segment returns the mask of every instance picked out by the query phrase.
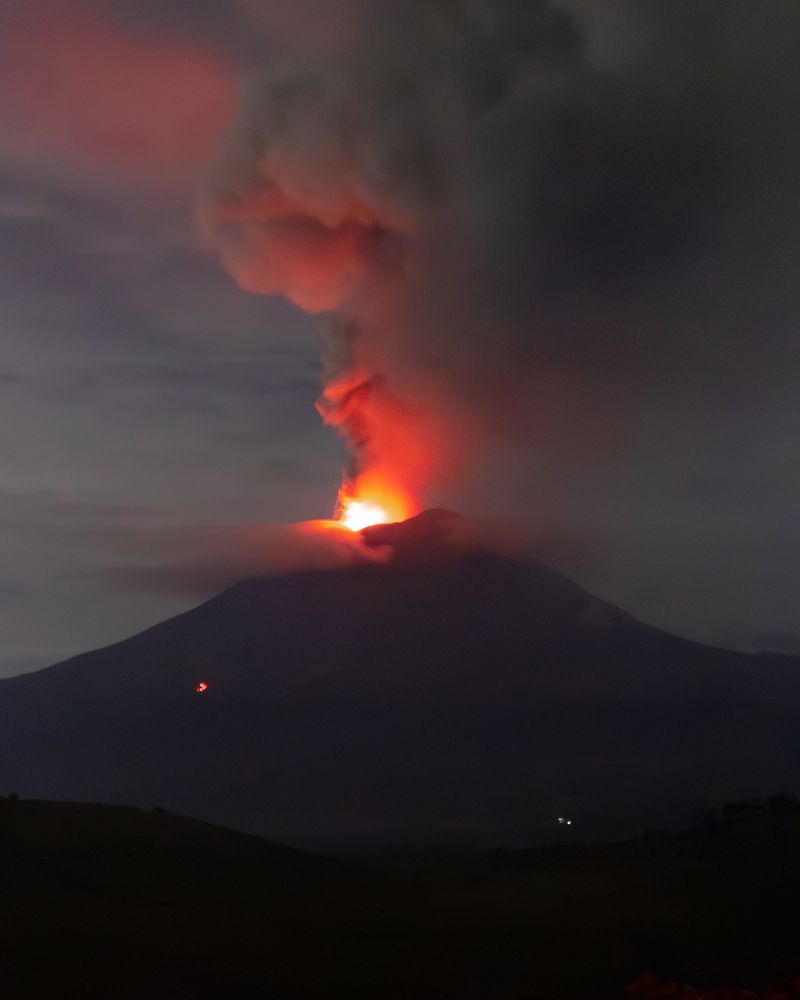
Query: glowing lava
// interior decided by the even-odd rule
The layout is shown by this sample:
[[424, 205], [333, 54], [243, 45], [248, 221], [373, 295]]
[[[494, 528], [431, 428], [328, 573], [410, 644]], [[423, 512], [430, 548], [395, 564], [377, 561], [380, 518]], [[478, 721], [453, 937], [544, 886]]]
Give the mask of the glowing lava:
[[404, 521], [417, 512], [418, 505], [409, 493], [395, 485], [390, 486], [373, 474], [368, 473], [361, 476], [349, 488], [343, 487], [339, 494], [336, 517], [340, 524], [354, 532], [358, 532], [372, 525]]
[[349, 499], [343, 503], [341, 521], [344, 526], [355, 532], [370, 526], [389, 522], [391, 518], [384, 509], [377, 504], [366, 500]]
[[202, 681], [196, 686], [195, 691], [198, 693], [204, 693], [208, 689], [208, 685], [206, 681]]

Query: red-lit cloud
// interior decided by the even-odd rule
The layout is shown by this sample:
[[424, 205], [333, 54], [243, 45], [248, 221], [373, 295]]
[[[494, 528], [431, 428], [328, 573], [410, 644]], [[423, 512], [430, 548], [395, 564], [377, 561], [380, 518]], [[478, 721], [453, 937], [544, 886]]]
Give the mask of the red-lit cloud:
[[99, 4], [86, 0], [40, 0], [4, 5], [0, 14], [0, 154], [46, 172], [75, 172], [93, 181], [142, 186], [150, 190], [185, 189], [203, 166], [233, 115], [236, 97], [235, 75], [224, 59], [193, 42], [151, 32], [133, 33], [110, 19]]

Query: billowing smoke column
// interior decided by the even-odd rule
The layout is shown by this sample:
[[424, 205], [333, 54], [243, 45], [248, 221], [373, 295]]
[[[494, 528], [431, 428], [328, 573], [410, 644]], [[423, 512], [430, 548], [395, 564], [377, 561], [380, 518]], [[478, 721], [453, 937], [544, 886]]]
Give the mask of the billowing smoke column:
[[279, 67], [262, 75], [251, 93], [239, 127], [221, 163], [205, 220], [226, 266], [245, 289], [262, 294], [282, 294], [307, 312], [328, 314], [324, 325], [330, 341], [325, 390], [317, 406], [324, 420], [343, 435], [355, 456], [342, 488], [340, 507], [352, 496], [380, 504], [390, 518], [403, 519], [417, 510], [426, 485], [450, 463], [436, 438], [435, 421], [422, 402], [395, 390], [389, 345], [402, 335], [410, 293], [410, 262], [417, 224], [412, 203], [402, 205], [378, 162], [371, 163], [345, 96], [326, 79], [320, 68]]
[[[284, 295], [306, 311], [324, 314], [331, 345], [320, 413], [346, 439], [354, 454], [344, 493], [382, 500], [396, 517], [413, 512], [431, 490], [497, 450], [498, 441], [524, 441], [530, 467], [546, 466], [546, 453], [582, 457], [604, 453], [633, 406], [658, 430], [675, 397], [672, 377], [723, 354], [730, 327], [721, 305], [740, 292], [743, 255], [759, 239], [777, 250], [781, 237], [759, 230], [768, 191], [793, 192], [781, 218], [796, 219], [797, 89], [797, 8], [794, 1], [682, 0], [459, 0], [349, 1], [335, 45], [287, 46], [286, 17], [276, 46], [268, 0], [246, 4], [265, 40], [264, 68], [252, 76], [236, 127], [217, 164], [202, 211], [205, 230], [238, 283], [253, 292]], [[703, 300], [707, 320], [697, 335], [702, 283], [717, 297]], [[721, 361], [714, 374], [721, 384], [737, 377]]]
[[[473, 170], [482, 117], [505, 100], [507, 67], [541, 51], [544, 57], [537, 69], [549, 86], [557, 85], [564, 68], [551, 59], [571, 38], [566, 18], [546, 5], [512, 3], [494, 13], [486, 3], [411, 3], [399, 5], [366, 4], [347, 44], [336, 52], [277, 58], [251, 81], [238, 125], [219, 161], [203, 213], [204, 225], [224, 263], [244, 289], [263, 294], [282, 294], [310, 313], [325, 313], [330, 344], [325, 389], [318, 406], [323, 418], [346, 438], [354, 457], [341, 493], [380, 502], [392, 516], [404, 517], [417, 510], [428, 489], [457, 475], [480, 432], [470, 425], [465, 400], [478, 404], [472, 384], [486, 378], [469, 349], [461, 350], [459, 328], [467, 341], [479, 326], [478, 342], [492, 339], [488, 323], [471, 312], [470, 276], [453, 237], [462, 211], [459, 172]], [[258, 10], [269, 26], [268, 3]]]

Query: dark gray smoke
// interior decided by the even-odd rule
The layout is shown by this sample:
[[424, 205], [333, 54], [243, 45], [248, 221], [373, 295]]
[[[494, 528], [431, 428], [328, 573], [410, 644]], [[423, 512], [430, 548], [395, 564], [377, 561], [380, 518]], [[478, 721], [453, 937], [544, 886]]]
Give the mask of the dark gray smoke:
[[[800, 8], [794, 0], [606, 0], [460, 0], [326, 5], [330, 46], [312, 29], [254, 0], [246, 6], [264, 37], [263, 66], [251, 76], [238, 125], [220, 158], [203, 210], [205, 228], [237, 281], [254, 292], [285, 295], [306, 310], [333, 315], [330, 376], [320, 408], [326, 420], [339, 427], [355, 451], [354, 480], [390, 479], [420, 502], [458, 492], [483, 510], [530, 511], [552, 534], [586, 533], [618, 558], [684, 572], [695, 558], [723, 567], [733, 544], [739, 573], [760, 578], [758, 593], [784, 592], [785, 556], [800, 548], [791, 513], [800, 499], [796, 401], [798, 288], [794, 274], [800, 217]], [[763, 577], [780, 560], [780, 587]], [[780, 526], [780, 543], [766, 520]]]

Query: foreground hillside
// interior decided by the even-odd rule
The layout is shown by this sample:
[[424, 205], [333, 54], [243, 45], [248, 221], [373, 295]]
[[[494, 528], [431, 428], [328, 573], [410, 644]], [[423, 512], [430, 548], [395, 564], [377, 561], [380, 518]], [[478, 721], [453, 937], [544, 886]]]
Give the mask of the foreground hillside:
[[4, 997], [249, 997], [512, 998], [531, 1000], [587, 1000], [623, 997], [623, 986], [648, 969], [663, 979], [746, 986], [796, 975], [800, 934], [800, 820], [796, 813], [758, 818], [716, 830], [593, 847], [576, 845], [478, 856], [440, 857], [401, 866], [341, 864], [189, 820], [126, 808], [0, 800], [0, 959]]
[[193, 610], [109, 648], [88, 653], [38, 673], [0, 682], [0, 786], [28, 797], [129, 803], [192, 815], [299, 846], [334, 852], [377, 844], [465, 840], [477, 845], [547, 843], [559, 815], [573, 815], [582, 837], [617, 839], [650, 827], [678, 826], [706, 802], [750, 797], [765, 788], [793, 787], [800, 767], [800, 665], [796, 659], [745, 655], [689, 643], [635, 621], [540, 564], [448, 545], [448, 515], [430, 512], [401, 525], [371, 529], [370, 541], [389, 547], [395, 558], [383, 564], [248, 580]]

